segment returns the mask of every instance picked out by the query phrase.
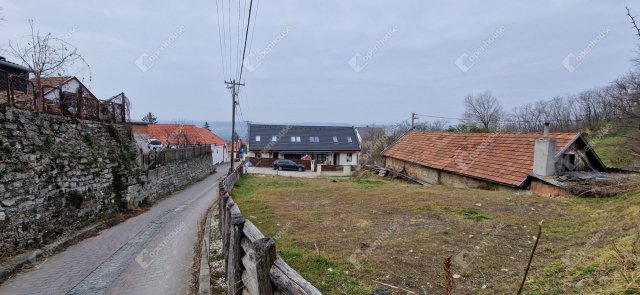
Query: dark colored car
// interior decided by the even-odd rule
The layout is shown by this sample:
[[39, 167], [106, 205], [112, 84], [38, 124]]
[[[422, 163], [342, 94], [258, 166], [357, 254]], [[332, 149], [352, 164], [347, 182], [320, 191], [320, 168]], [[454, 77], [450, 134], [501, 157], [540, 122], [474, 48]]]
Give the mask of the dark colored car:
[[296, 170], [301, 172], [305, 170], [305, 169], [304, 165], [299, 164], [291, 160], [275, 160], [273, 164], [273, 168], [279, 170]]

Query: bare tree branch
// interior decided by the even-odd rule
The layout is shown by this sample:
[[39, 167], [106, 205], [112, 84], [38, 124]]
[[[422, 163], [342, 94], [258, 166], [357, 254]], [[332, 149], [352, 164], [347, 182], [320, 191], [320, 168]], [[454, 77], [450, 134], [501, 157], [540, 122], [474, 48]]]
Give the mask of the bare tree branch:
[[637, 33], [639, 40], [640, 38], [640, 29], [637, 24], [634, 16], [632, 16], [630, 12], [630, 9], [627, 5], [625, 8], [627, 11], [627, 15], [630, 19], [631, 22], [636, 30], [636, 35]]
[[29, 20], [30, 30], [30, 36], [22, 43], [15, 43], [9, 40], [9, 47], [8, 52], [17, 59], [32, 72], [35, 77], [35, 84], [39, 99], [41, 99], [42, 81], [43, 77], [62, 75], [72, 67], [77, 64], [81, 64], [89, 69], [89, 80], [91, 80], [91, 74], [90, 67], [84, 58], [78, 51], [76, 47], [63, 39], [55, 37], [50, 33], [43, 35], [35, 27], [34, 20]]

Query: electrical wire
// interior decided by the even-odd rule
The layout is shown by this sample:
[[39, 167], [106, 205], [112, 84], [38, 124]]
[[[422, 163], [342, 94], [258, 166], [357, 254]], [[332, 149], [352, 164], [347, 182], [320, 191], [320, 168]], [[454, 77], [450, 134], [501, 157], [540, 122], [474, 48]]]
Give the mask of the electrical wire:
[[[251, 18], [251, 15], [253, 0], [250, 0], [249, 11], [248, 19], [247, 22], [247, 26], [245, 34], [245, 38], [243, 51], [242, 56], [242, 65], [244, 62], [246, 53], [247, 43], [248, 36]], [[239, 83], [241, 83], [244, 66], [241, 66], [239, 78]]]

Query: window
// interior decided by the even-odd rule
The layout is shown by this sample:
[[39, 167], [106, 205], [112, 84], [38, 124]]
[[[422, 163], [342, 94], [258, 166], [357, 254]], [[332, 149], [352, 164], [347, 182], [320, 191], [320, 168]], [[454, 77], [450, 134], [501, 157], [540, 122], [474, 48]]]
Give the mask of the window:
[[327, 156], [326, 154], [315, 154], [314, 157], [317, 163], [320, 164], [324, 164], [326, 162]]
[[336, 143], [338, 142], [338, 140], [337, 136], [333, 136], [333, 142]]
[[352, 143], [352, 139], [349, 135], [349, 137], [347, 137], [347, 141], [350, 143]]
[[258, 136], [255, 137], [255, 141], [260, 142], [261, 138], [262, 137], [258, 135]]
[[352, 155], [353, 157], [352, 153], [347, 153], [346, 156], [346, 162], [352, 162]]
[[573, 171], [576, 170], [577, 160], [576, 155], [571, 153], [563, 155], [564, 164], [565, 168], [569, 171]]
[[309, 142], [312, 142], [319, 143], [319, 137], [309, 137]]
[[272, 142], [276, 142], [277, 140], [277, 136], [272, 136], [271, 140]]
[[301, 142], [301, 137], [299, 136], [291, 136], [291, 142]]

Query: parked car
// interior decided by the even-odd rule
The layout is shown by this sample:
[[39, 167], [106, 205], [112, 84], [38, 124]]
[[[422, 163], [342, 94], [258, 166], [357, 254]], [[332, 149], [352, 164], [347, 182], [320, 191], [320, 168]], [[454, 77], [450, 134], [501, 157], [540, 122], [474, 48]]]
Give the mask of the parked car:
[[164, 148], [164, 147], [163, 143], [159, 140], [155, 139], [150, 139], [148, 142], [148, 146], [149, 150], [160, 150]]
[[291, 160], [275, 160], [273, 164], [273, 168], [279, 170], [296, 170], [301, 172], [305, 170], [305, 169], [304, 165], [299, 164]]

